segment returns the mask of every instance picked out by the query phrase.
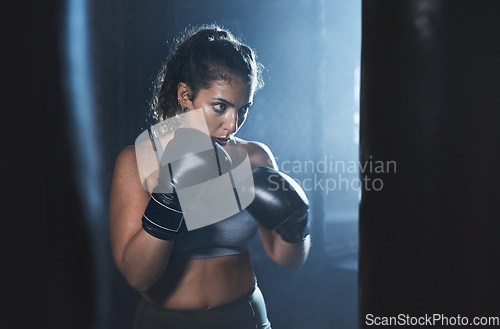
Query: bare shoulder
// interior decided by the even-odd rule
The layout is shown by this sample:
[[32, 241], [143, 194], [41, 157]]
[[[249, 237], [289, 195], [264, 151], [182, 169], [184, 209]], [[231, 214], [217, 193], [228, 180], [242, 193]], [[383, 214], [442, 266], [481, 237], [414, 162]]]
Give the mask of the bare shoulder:
[[129, 145], [122, 149], [119, 153], [116, 159], [115, 165], [120, 167], [124, 166], [128, 167], [129, 166], [134, 166], [136, 163], [135, 145]]
[[238, 145], [242, 147], [248, 154], [252, 168], [255, 168], [260, 166], [264, 166], [268, 167], [277, 168], [276, 161], [269, 147], [265, 144], [261, 142], [253, 141], [249, 141], [239, 138], [235, 138]]

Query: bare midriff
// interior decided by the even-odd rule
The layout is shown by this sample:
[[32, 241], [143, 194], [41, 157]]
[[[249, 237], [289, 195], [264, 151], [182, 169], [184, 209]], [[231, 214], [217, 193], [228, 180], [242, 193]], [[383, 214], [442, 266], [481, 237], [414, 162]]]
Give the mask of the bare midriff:
[[249, 253], [211, 258], [176, 261], [171, 261], [159, 281], [147, 292], [142, 295], [151, 302], [169, 309], [186, 310], [207, 309], [219, 306], [235, 300], [247, 294], [254, 288], [256, 281], [251, 265]]

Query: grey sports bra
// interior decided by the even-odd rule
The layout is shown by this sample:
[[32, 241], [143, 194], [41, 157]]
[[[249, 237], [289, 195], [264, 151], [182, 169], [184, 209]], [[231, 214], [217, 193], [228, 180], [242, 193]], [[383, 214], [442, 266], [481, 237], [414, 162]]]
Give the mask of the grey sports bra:
[[[242, 254], [248, 251], [248, 245], [252, 238], [256, 235], [258, 224], [256, 220], [244, 209], [243, 210], [228, 218], [210, 225], [193, 230], [188, 231], [182, 236], [175, 239], [170, 259], [173, 260], [183, 260], [192, 259], [211, 258], [231, 255]], [[238, 161], [239, 157], [236, 147], [231, 147], [231, 157], [234, 161]], [[236, 141], [231, 138], [231, 143], [236, 146]]]
[[194, 230], [188, 231], [182, 236], [175, 240], [172, 252], [170, 257], [174, 260], [209, 258], [246, 253], [248, 249], [248, 244], [255, 235], [257, 231], [258, 223], [245, 209], [226, 219], [210, 225]]

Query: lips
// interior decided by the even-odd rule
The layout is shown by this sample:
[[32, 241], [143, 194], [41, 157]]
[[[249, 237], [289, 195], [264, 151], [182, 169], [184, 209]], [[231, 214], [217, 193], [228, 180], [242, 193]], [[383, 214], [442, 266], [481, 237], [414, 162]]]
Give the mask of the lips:
[[230, 138], [214, 138], [213, 140], [219, 144], [219, 145], [224, 146], [228, 143], [229, 139]]

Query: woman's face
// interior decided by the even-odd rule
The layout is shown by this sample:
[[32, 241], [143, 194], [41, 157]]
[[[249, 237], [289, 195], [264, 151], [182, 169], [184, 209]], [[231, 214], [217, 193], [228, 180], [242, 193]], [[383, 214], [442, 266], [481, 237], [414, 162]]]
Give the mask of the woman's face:
[[210, 88], [206, 89], [201, 89], [189, 108], [192, 109], [202, 109], [208, 128], [210, 135], [214, 141], [223, 146], [226, 145], [231, 136], [235, 134], [243, 124], [246, 119], [249, 109], [252, 104], [254, 91], [250, 84], [245, 82], [240, 78], [234, 77], [230, 81], [222, 80], [218, 80], [213, 82]]

